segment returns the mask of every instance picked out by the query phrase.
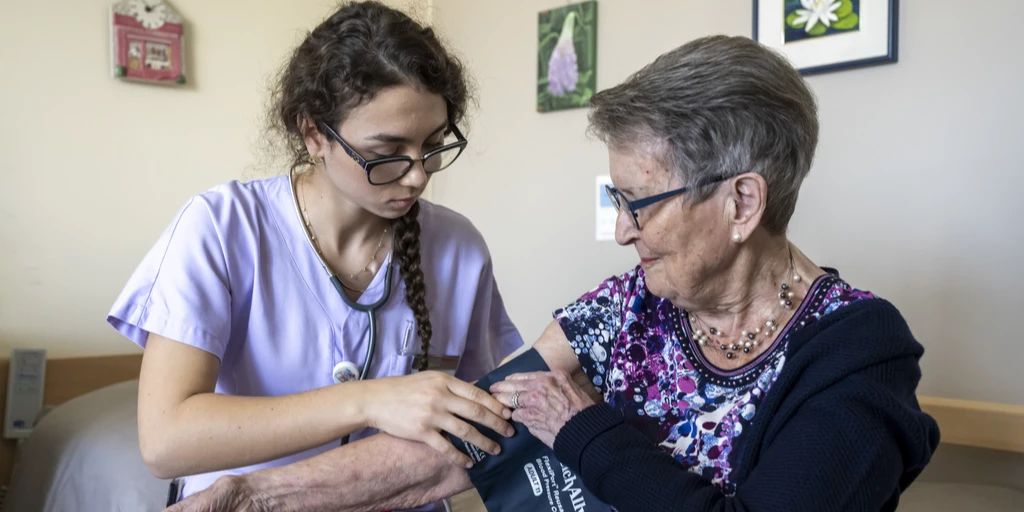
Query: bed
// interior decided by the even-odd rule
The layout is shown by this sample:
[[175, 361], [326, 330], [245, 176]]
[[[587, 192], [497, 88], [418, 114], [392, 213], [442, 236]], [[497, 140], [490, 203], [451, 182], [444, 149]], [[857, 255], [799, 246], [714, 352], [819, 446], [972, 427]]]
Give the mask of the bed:
[[53, 409], [39, 420], [31, 436], [22, 442], [16, 451], [16, 461], [6, 503], [6, 510], [15, 512], [112, 511], [158, 511], [164, 508], [169, 482], [152, 476], [144, 466], [139, 452], [136, 422], [136, 402], [138, 382], [133, 380], [107, 386], [73, 399]]

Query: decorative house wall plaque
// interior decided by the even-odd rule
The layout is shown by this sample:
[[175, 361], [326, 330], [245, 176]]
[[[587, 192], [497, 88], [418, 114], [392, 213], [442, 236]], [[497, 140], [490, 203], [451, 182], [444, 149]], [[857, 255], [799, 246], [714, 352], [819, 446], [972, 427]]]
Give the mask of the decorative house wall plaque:
[[111, 43], [113, 75], [123, 79], [168, 84], [182, 84], [186, 83], [184, 56], [184, 30], [182, 17], [162, 0], [124, 0], [111, 5]]

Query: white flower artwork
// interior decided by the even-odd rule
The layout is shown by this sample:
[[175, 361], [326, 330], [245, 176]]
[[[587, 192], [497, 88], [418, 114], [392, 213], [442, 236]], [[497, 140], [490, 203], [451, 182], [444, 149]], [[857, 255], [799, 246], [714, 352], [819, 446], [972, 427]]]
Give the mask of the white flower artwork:
[[810, 33], [814, 26], [820, 23], [825, 27], [829, 27], [831, 23], [839, 19], [836, 13], [842, 3], [840, 0], [801, 0], [802, 9], [796, 9], [797, 16], [793, 22], [799, 24], [805, 24], [804, 31]]

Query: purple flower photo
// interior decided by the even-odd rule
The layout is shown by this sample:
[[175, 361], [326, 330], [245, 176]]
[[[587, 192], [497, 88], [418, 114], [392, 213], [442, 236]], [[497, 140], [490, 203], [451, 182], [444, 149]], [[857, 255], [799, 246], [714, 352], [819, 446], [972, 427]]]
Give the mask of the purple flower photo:
[[538, 16], [538, 111], [542, 112], [573, 108], [586, 107], [596, 88], [596, 33], [597, 1], [588, 1], [542, 12]]
[[573, 32], [576, 13], [570, 12], [563, 23], [562, 30], [553, 52], [548, 62], [548, 92], [555, 96], [562, 96], [575, 90], [579, 76], [577, 61], [573, 38]]

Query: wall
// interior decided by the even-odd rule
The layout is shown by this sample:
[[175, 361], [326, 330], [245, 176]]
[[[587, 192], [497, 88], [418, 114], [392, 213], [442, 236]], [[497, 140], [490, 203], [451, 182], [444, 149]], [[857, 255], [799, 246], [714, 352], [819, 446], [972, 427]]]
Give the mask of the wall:
[[[1024, 394], [1015, 375], [1024, 356], [1018, 322], [1024, 276], [1014, 265], [1024, 256], [1019, 191], [1024, 184], [1024, 144], [1020, 144], [1024, 104], [1019, 95], [1024, 69], [1019, 53], [1024, 41], [1015, 23], [1024, 16], [1024, 4], [1011, 0], [990, 1], [984, 9], [965, 9], [961, 2], [902, 1], [899, 63], [807, 78], [820, 103], [821, 140], [812, 174], [804, 185], [790, 237], [819, 263], [838, 267], [850, 282], [888, 298], [899, 306], [925, 347], [923, 393], [1024, 404]], [[594, 176], [608, 173], [604, 146], [585, 137], [585, 110], [535, 113], [536, 12], [566, 4], [552, 0], [524, 0], [513, 3], [435, 0], [434, 19], [477, 77], [480, 108], [473, 122], [470, 149], [456, 167], [434, 180], [434, 198], [469, 215], [489, 241], [503, 295], [514, 320], [529, 339], [537, 336], [552, 312], [608, 276], [636, 264], [634, 250], [593, 240]], [[750, 35], [752, 3], [748, 0], [603, 0], [599, 3], [598, 88], [613, 86], [659, 54], [697, 36], [717, 33]]]
[[[0, 23], [0, 174], [0, 355], [14, 346], [43, 347], [60, 357], [133, 351], [102, 320], [128, 275], [189, 195], [225, 180], [268, 172], [261, 160], [260, 126], [267, 79], [302, 35], [332, 9], [333, 0], [265, 2], [176, 0], [173, 5], [187, 18], [190, 86], [178, 89], [125, 83], [109, 78], [107, 0], [56, 0], [48, 2], [7, 2]], [[982, 9], [964, 9], [959, 2], [902, 1], [899, 63], [808, 78], [819, 99], [822, 133], [816, 166], [805, 185], [791, 236], [816, 261], [838, 267], [854, 283], [890, 298], [903, 310], [925, 347], [923, 392], [963, 398], [1024, 403], [1014, 370], [1024, 356], [1016, 323], [1024, 277], [1014, 266], [1024, 255], [1017, 190], [1024, 184], [1024, 146], [1020, 143], [1024, 104], [1017, 93], [1024, 74], [1015, 20], [1022, 19], [1024, 5], [1011, 0], [995, 0]], [[553, 310], [608, 276], [636, 263], [632, 249], [592, 241], [593, 178], [608, 171], [603, 146], [584, 137], [585, 110], [538, 114], [534, 108], [536, 12], [565, 4], [557, 1], [395, 0], [429, 18], [462, 54], [478, 82], [479, 108], [473, 117], [470, 149], [457, 166], [435, 179], [432, 197], [469, 215], [488, 238], [509, 310], [526, 337], [536, 337]], [[750, 34], [749, 0], [602, 0], [599, 5], [598, 86], [611, 87], [660, 53], [697, 36], [714, 33]]]
[[[189, 196], [226, 180], [268, 173], [261, 131], [268, 81], [300, 38], [334, 8], [335, 0], [308, 0], [281, 2], [234, 0], [172, 0], [171, 4], [186, 18], [187, 74], [190, 82], [184, 89], [122, 82], [110, 77], [108, 24], [110, 0], [53, 0], [45, 2], [5, 2], [0, 22], [0, 172], [3, 178], [0, 194], [0, 355], [15, 347], [42, 347], [55, 357], [131, 352], [134, 348], [104, 323], [105, 313], [139, 261]], [[420, 3], [404, 0], [391, 3], [402, 6]], [[416, 6], [429, 14], [429, 5]]]

